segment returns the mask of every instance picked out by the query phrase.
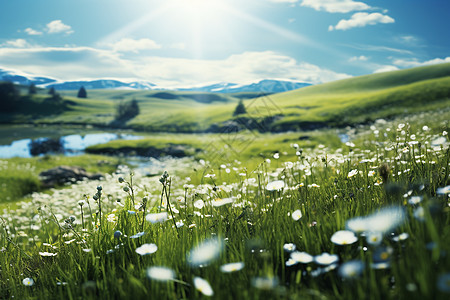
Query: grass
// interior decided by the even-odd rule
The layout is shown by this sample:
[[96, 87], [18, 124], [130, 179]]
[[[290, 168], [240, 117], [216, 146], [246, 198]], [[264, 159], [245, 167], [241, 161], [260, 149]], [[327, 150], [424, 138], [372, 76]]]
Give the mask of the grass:
[[98, 172], [105, 173], [112, 173], [120, 163], [120, 159], [105, 156], [91, 155], [84, 155], [82, 156], [67, 157], [61, 156], [47, 156], [31, 158], [22, 158], [0, 159], [0, 208], [5, 208], [15, 203], [21, 198], [30, 194], [41, 190], [41, 184], [38, 176], [40, 172], [59, 166], [64, 165], [80, 166], [90, 172], [94, 173]]
[[[150, 177], [122, 168], [102, 181], [82, 182], [50, 194], [33, 194], [31, 202], [23, 203], [17, 210], [2, 213], [0, 247], [0, 298], [35, 299], [106, 299], [119, 298], [194, 299], [205, 298], [212, 293], [197, 277], [205, 279], [217, 299], [304, 299], [447, 299], [448, 291], [450, 238], [448, 194], [440, 194], [438, 189], [449, 185], [449, 153], [448, 133], [442, 131], [442, 126], [447, 126], [444, 115], [438, 123], [432, 118], [415, 123], [399, 122], [375, 123], [372, 128], [359, 128], [358, 132], [351, 130], [352, 143], [335, 147], [327, 139], [315, 147], [301, 149], [284, 135], [262, 137], [254, 143], [256, 151], [277, 146], [278, 157], [272, 154], [270, 161], [262, 157], [252, 167], [243, 155], [240, 161], [224, 161], [222, 168], [214, 166], [212, 157], [200, 162], [186, 160], [167, 163], [169, 177]], [[359, 217], [370, 216], [381, 209], [384, 216], [370, 223], [364, 234], [358, 232], [345, 242], [332, 235], [341, 230], [357, 230], [349, 221]], [[148, 276], [149, 267], [160, 266], [173, 270], [174, 277], [162, 282]], [[293, 245], [297, 250], [314, 256], [314, 262], [305, 263], [289, 260]], [[245, 263], [241, 270], [231, 273], [221, 272], [221, 266], [233, 262]], [[326, 252], [338, 256], [339, 262], [319, 264], [319, 256]], [[145, 255], [139, 254], [146, 243], [158, 247]], [[378, 241], [366, 239], [372, 229], [378, 230]], [[154, 213], [168, 212], [156, 223]], [[29, 287], [21, 282], [28, 277], [35, 283]], [[353, 260], [361, 269], [346, 269]], [[301, 212], [301, 218], [294, 221], [292, 214]], [[279, 185], [278, 190], [269, 189], [269, 183]], [[166, 142], [161, 135], [155, 144]], [[441, 145], [434, 145], [439, 137]], [[180, 136], [180, 142], [189, 138]]]

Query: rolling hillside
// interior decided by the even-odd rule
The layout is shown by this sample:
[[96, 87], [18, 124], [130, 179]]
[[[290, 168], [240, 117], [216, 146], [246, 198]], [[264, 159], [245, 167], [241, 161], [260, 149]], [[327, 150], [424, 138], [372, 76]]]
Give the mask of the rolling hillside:
[[[258, 93], [248, 93], [228, 94], [179, 91], [92, 90], [88, 90], [88, 99], [75, 99], [76, 91], [65, 91], [61, 92], [66, 104], [63, 111], [59, 110], [52, 115], [47, 111], [39, 113], [38, 109], [32, 111], [23, 109], [12, 115], [0, 115], [0, 121], [4, 123], [27, 122], [53, 124], [88, 124], [107, 127], [114, 119], [115, 107], [120, 101], [136, 99], [140, 107], [140, 114], [127, 122], [125, 126], [131, 129], [159, 132], [219, 132], [231, 126], [269, 131], [305, 130], [323, 127], [339, 127], [372, 121], [378, 118], [387, 118], [424, 111], [448, 109], [450, 105], [450, 63], [397, 71], [368, 75], [303, 88], [288, 92], [262, 96]], [[234, 118], [233, 113], [239, 99], [243, 99], [248, 113]], [[36, 95], [34, 101], [42, 101], [43, 95]]]

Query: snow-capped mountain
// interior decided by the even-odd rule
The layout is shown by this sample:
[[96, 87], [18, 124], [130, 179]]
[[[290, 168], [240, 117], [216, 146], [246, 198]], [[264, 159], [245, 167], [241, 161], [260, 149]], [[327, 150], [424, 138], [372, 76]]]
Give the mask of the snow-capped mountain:
[[113, 79], [81, 80], [83, 81], [61, 81], [56, 79], [22, 73], [15, 71], [0, 69], [0, 81], [7, 81], [23, 85], [34, 84], [39, 87], [46, 88], [54, 87], [57, 90], [78, 90], [82, 85], [87, 89], [121, 89], [144, 90], [166, 90], [189, 91], [221, 93], [261, 92], [262, 93], [275, 93], [284, 92], [304, 87], [311, 84], [294, 80], [276, 79], [264, 79], [246, 84], [228, 83], [217, 83], [200, 86], [196, 86], [180, 88], [166, 88], [159, 86], [147, 81], [141, 81], [125, 82]]
[[116, 80], [108, 79], [100, 79], [98, 80], [72, 81], [60, 82], [56, 82], [38, 86], [45, 87], [53, 87], [57, 90], [77, 90], [82, 86], [88, 89], [138, 89], [151, 90], [155, 85], [151, 83], [142, 81], [140, 82], [132, 82], [128, 83]]
[[16, 84], [27, 85], [34, 83], [36, 85], [44, 85], [49, 84], [57, 81], [54, 79], [45, 77], [33, 76], [28, 74], [11, 71], [0, 69], [0, 81], [6, 81], [16, 83]]
[[289, 91], [304, 87], [311, 85], [311, 84], [303, 82], [290, 80], [268, 79], [263, 79], [253, 83], [240, 85], [238, 84], [212, 89], [211, 92], [227, 93], [250, 92], [255, 92], [276, 93]]

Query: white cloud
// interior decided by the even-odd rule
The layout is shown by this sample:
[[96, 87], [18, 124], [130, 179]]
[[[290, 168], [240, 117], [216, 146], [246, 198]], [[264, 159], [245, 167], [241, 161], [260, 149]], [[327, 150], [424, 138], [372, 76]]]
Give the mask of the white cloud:
[[387, 52], [392, 52], [404, 54], [408, 54], [412, 55], [414, 53], [413, 52], [409, 50], [393, 48], [384, 46], [370, 45], [364, 45], [358, 44], [356, 45], [345, 45], [347, 46], [355, 49], [367, 51]]
[[349, 75], [332, 71], [306, 62], [299, 62], [292, 58], [272, 51], [256, 52], [246, 52], [230, 56], [221, 60], [211, 60], [189, 59], [158, 57], [132, 57], [124, 58], [124, 54], [114, 52], [110, 50], [102, 50], [85, 47], [65, 48], [32, 48], [26, 49], [0, 48], [0, 61], [4, 62], [2, 67], [21, 70], [25, 72], [67, 80], [95, 78], [115, 78], [123, 80], [132, 79], [146, 80], [165, 87], [186, 86], [215, 82], [228, 82], [243, 83], [265, 78], [281, 78], [297, 80], [315, 83], [321, 83], [350, 77]]
[[450, 61], [450, 57], [445, 57], [447, 58], [437, 58], [421, 62], [417, 59], [412, 59], [408, 60], [402, 59], [397, 59], [393, 61], [394, 65], [401, 67], [407, 68], [414, 67], [430, 65], [444, 63], [449, 63]]
[[128, 38], [124, 38], [117, 42], [112, 45], [112, 49], [116, 52], [132, 52], [136, 53], [140, 51], [141, 50], [148, 50], [159, 49], [162, 47], [154, 41], [150, 39], [146, 38], [144, 38], [136, 40]]
[[384, 65], [382, 66], [381, 66], [373, 72], [376, 73], [378, 73], [394, 71], [399, 70], [399, 68], [395, 66], [391, 65]]
[[24, 39], [15, 39], [17, 40], [12, 40], [6, 41], [4, 44], [0, 45], [4, 47], [21, 48], [26, 48], [32, 46]]
[[65, 24], [60, 20], [54, 20], [47, 24], [47, 32], [51, 34], [59, 33], [63, 33], [70, 34], [74, 32], [71, 27], [71, 26]]
[[378, 13], [372, 13], [360, 12], [352, 15], [351, 19], [347, 20], [344, 19], [340, 20], [336, 26], [330, 26], [328, 31], [337, 30], [347, 30], [356, 27], [363, 27], [367, 25], [374, 25], [380, 23], [393, 23], [396, 21], [389, 16]]
[[417, 38], [416, 37], [411, 35], [406, 35], [408, 36], [401, 36], [400, 39], [401, 40], [407, 43], [411, 43], [417, 41]]
[[43, 33], [39, 31], [35, 30], [31, 28], [26, 28], [24, 31], [29, 35], [42, 35]]
[[351, 0], [303, 0], [300, 6], [310, 7], [318, 11], [326, 11], [332, 13], [347, 13], [352, 11], [356, 11], [367, 10], [371, 8], [370, 6], [362, 2], [355, 1]]
[[349, 59], [350, 62], [361, 61], [367, 61], [368, 59], [369, 58], [363, 55], [359, 56], [354, 56]]

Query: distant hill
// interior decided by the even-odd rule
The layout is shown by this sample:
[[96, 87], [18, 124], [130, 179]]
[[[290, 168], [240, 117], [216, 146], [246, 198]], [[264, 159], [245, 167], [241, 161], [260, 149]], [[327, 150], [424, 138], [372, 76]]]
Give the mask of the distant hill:
[[289, 91], [312, 85], [310, 83], [300, 82], [301, 81], [287, 80], [264, 79], [252, 83], [246, 84], [222, 83], [204, 86], [200, 87], [196, 87], [183, 89], [176, 89], [182, 91], [198, 91], [220, 93], [235, 93], [250, 92], [273, 93], [277, 93]]
[[[73, 81], [62, 81], [51, 78], [33, 76], [28, 74], [0, 69], [0, 81], [7, 81], [22, 85], [28, 85], [32, 83], [39, 87], [46, 88], [54, 87], [57, 90], [78, 90], [82, 85], [87, 89], [113, 89], [146, 90], [167, 90], [169, 89], [154, 84], [147, 81], [141, 81], [125, 82], [113, 79], [104, 79]], [[272, 93], [276, 93], [289, 91], [311, 85], [311, 84], [293, 80], [275, 79], [264, 79], [247, 84], [227, 83], [218, 83], [201, 86], [196, 86], [180, 88], [171, 88], [168, 90], [179, 91], [191, 91], [215, 93], [236, 93], [249, 92]]]
[[[0, 114], [0, 123], [65, 124], [88, 125], [107, 127], [114, 118], [115, 108], [120, 101], [137, 99], [141, 113], [122, 126], [128, 128], [152, 132], [232, 132], [242, 129], [252, 129], [275, 132], [308, 130], [325, 127], [343, 127], [372, 122], [380, 118], [388, 119], [404, 115], [420, 113], [426, 111], [439, 111], [450, 114], [450, 63], [435, 65], [361, 76], [274, 94], [265, 92], [219, 93], [217, 89], [233, 89], [231, 84], [214, 85], [215, 93], [199, 91], [185, 91], [130, 89], [96, 89], [88, 90], [88, 99], [76, 98], [77, 90], [59, 91], [64, 100], [64, 108], [53, 115], [49, 115], [49, 108], [39, 114], [37, 109], [22, 111], [12, 114]], [[234, 117], [233, 113], [239, 101], [243, 100], [247, 113]], [[49, 97], [44, 90], [29, 98], [38, 104]]]
[[298, 90], [273, 95], [269, 98], [282, 109], [284, 116], [272, 125], [280, 130], [291, 129], [303, 129], [326, 125], [330, 126], [344, 126], [348, 124], [370, 122], [377, 118], [387, 118], [402, 114], [412, 113], [439, 108], [446, 109], [450, 108], [450, 63], [446, 63], [389, 72], [373, 74], [351, 78], [303, 88]]

